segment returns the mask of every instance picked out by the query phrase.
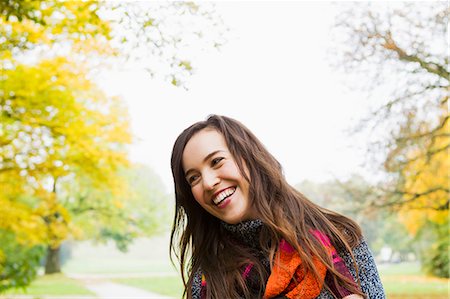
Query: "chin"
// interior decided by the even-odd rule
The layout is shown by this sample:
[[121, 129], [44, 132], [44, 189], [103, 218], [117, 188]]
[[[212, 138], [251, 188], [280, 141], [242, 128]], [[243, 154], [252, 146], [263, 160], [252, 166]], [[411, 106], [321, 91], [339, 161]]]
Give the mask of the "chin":
[[224, 220], [224, 222], [225, 222], [232, 225], [237, 224], [241, 222], [240, 220]]
[[237, 224], [243, 221], [247, 220], [247, 218], [242, 215], [238, 215], [240, 216], [236, 216], [223, 219], [223, 221], [229, 224]]

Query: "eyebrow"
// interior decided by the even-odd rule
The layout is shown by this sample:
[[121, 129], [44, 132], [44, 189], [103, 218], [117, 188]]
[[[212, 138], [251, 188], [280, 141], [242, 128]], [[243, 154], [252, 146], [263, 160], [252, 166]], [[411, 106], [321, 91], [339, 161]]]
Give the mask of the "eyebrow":
[[[204, 163], [206, 161], [216, 154], [220, 152], [226, 152], [223, 150], [217, 150], [215, 151], [214, 151], [208, 154], [203, 160]], [[190, 172], [194, 171], [194, 169], [190, 168], [192, 169], [187, 170], [185, 173], [185, 177], [187, 177]]]

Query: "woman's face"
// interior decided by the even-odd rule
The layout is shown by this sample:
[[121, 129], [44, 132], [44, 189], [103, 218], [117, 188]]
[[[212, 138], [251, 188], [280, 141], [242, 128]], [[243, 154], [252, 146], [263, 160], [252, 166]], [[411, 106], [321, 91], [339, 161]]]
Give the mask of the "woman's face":
[[186, 145], [182, 157], [182, 164], [186, 179], [191, 188], [192, 193], [196, 201], [209, 213], [227, 223], [234, 224], [241, 222], [241, 221], [255, 218], [254, 212], [249, 197], [249, 184], [242, 175], [233, 157], [229, 151], [228, 147], [222, 134], [213, 129], [206, 128], [193, 135]]

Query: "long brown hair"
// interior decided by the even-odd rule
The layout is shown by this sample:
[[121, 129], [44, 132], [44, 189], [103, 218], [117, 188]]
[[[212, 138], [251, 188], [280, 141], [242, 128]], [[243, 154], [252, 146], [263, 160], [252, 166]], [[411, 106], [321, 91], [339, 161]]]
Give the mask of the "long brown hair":
[[[204, 121], [198, 122], [187, 128], [178, 137], [172, 150], [171, 165], [175, 188], [175, 197], [176, 201], [175, 214], [171, 235], [170, 250], [178, 258], [185, 288], [183, 297], [191, 298], [191, 288], [195, 273], [201, 269], [207, 280], [206, 298], [235, 298], [241, 296], [248, 298], [250, 294], [242, 275], [242, 267], [250, 262], [254, 264], [260, 283], [260, 294], [264, 292], [264, 284], [269, 274], [259, 260], [249, 249], [233, 242], [221, 228], [220, 220], [205, 211], [193, 197], [190, 186], [186, 180], [182, 164], [182, 155], [186, 145], [193, 135], [206, 128], [214, 129], [221, 133], [244, 178], [249, 182], [249, 197], [260, 219], [264, 224], [260, 236], [260, 246], [269, 257], [272, 265], [278, 244], [283, 238], [298, 251], [305, 269], [312, 272], [318, 280], [319, 277], [312, 260], [312, 256], [317, 256], [325, 265], [335, 281], [354, 293], [363, 295], [350, 280], [336, 270], [324, 246], [309, 233], [313, 228], [327, 235], [335, 247], [342, 248], [351, 253], [351, 249], [359, 243], [362, 235], [360, 227], [352, 220], [335, 212], [320, 207], [309, 200], [305, 196], [288, 184], [284, 177], [280, 163], [273, 157], [251, 131], [238, 121], [225, 116], [211, 115]], [[244, 160], [249, 176], [244, 172]], [[355, 261], [353, 266], [357, 269]]]

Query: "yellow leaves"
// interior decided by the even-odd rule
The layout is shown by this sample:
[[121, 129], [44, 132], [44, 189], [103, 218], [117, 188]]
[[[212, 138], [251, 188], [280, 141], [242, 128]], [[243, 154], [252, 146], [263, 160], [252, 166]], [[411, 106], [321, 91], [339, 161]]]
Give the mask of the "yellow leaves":
[[0, 229], [13, 232], [16, 236], [17, 242], [22, 244], [33, 245], [41, 243], [45, 238], [44, 223], [37, 213], [30, 207], [22, 203], [11, 200], [8, 200], [4, 198], [0, 198], [0, 220]]
[[51, 193], [41, 190], [40, 195], [41, 201], [36, 211], [41, 217], [45, 221], [46, 227], [46, 243], [50, 245], [53, 248], [57, 248], [67, 237], [70, 231], [69, 228], [69, 224], [72, 218], [62, 204], [58, 203], [55, 193], [51, 192]]
[[[132, 141], [127, 111], [120, 98], [109, 98], [88, 79], [87, 69], [81, 64], [75, 63], [62, 56], [51, 59], [43, 60], [34, 65], [19, 64], [13, 69], [5, 70], [1, 83], [5, 96], [2, 103], [11, 113], [3, 115], [1, 130], [6, 132], [1, 136], [0, 155], [2, 163], [8, 159], [8, 176], [3, 176], [1, 183], [5, 196], [0, 203], [0, 214], [6, 215], [0, 219], [0, 228], [14, 233], [19, 242], [36, 244], [43, 243], [55, 248], [70, 236], [83, 239], [87, 234], [73, 218], [72, 211], [78, 207], [70, 204], [76, 197], [92, 191], [95, 195], [88, 198], [86, 204], [88, 213], [83, 217], [92, 217], [91, 211], [97, 215], [105, 213], [105, 217], [115, 217], [124, 208], [127, 189], [127, 183], [120, 178], [118, 169], [128, 165], [127, 145]], [[84, 179], [91, 181], [90, 189], [66, 191], [61, 181], [73, 183]], [[32, 206], [16, 202], [14, 198], [26, 194], [34, 198]], [[97, 227], [93, 225], [91, 230], [95, 231]], [[81, 205], [80, 209], [86, 209], [85, 205]]]
[[117, 55], [117, 50], [115, 49], [108, 43], [101, 38], [90, 38], [87, 40], [83, 40], [73, 44], [73, 52], [78, 54], [82, 53], [87, 55], [91, 55], [93, 54], [101, 56], [105, 55], [106, 56], [112, 56]]
[[113, 51], [109, 43], [111, 27], [108, 21], [101, 19], [97, 13], [102, 4], [97, 1], [52, 1], [38, 2], [40, 1], [29, 2], [21, 0], [11, 0], [5, 5], [5, 9], [10, 9], [13, 13], [8, 19], [4, 16], [0, 17], [0, 36], [5, 36], [6, 41], [3, 45], [3, 50], [18, 50], [23, 51], [45, 45], [48, 49], [52, 49], [56, 52], [62, 48], [67, 48], [72, 46], [72, 53], [78, 53], [104, 55], [112, 55]]
[[124, 207], [124, 206], [123, 202], [117, 199], [115, 199], [114, 201], [113, 199], [113, 204], [116, 208], [121, 209], [125, 208]]
[[408, 230], [414, 235], [420, 227], [428, 221], [442, 225], [447, 221], [449, 216], [448, 203], [448, 191], [450, 180], [449, 170], [450, 166], [449, 152], [450, 136], [449, 138], [450, 129], [449, 122], [443, 120], [448, 117], [448, 113], [445, 109], [440, 122], [444, 124], [440, 129], [436, 131], [433, 137], [421, 148], [409, 153], [409, 157], [411, 161], [403, 170], [402, 174], [404, 178], [404, 188], [406, 192], [404, 198], [407, 204], [403, 206], [400, 212], [400, 217], [405, 224]]
[[[29, 126], [41, 131], [39, 139], [41, 144], [46, 140], [50, 143], [41, 158], [45, 160], [41, 165], [46, 167], [55, 176], [65, 176], [71, 168], [81, 165], [81, 169], [90, 168], [86, 173], [90, 175], [104, 177], [102, 173], [109, 168], [114, 169], [119, 165], [127, 164], [127, 154], [125, 144], [131, 143], [131, 136], [127, 111], [118, 98], [107, 98], [92, 82], [87, 79], [86, 68], [62, 57], [58, 57], [53, 59], [45, 60], [34, 66], [19, 65], [16, 69], [5, 71], [4, 90], [15, 118], [19, 118], [21, 126], [17, 128], [17, 134], [24, 130], [23, 126]], [[56, 167], [55, 161], [62, 161], [61, 167]], [[16, 138], [15, 134], [11, 134], [11, 138]]]
[[85, 234], [83, 230], [79, 227], [74, 224], [75, 223], [70, 223], [69, 229], [72, 237], [76, 240], [83, 240], [81, 239], [85, 238]]
[[[97, 1], [28, 1], [10, 0], [7, 4], [11, 10], [11, 17], [0, 16], [0, 56], [2, 67], [0, 78], [0, 106], [2, 111], [0, 125], [0, 233], [4, 233], [16, 244], [31, 247], [38, 244], [56, 248], [69, 237], [79, 239], [101, 234], [99, 222], [103, 227], [128, 225], [127, 196], [128, 184], [119, 176], [119, 169], [129, 165], [127, 147], [132, 141], [127, 110], [120, 98], [109, 98], [91, 81], [88, 64], [90, 59], [98, 61], [98, 55], [116, 55], [115, 51], [109, 42], [110, 24], [97, 16], [100, 5]], [[15, 254], [14, 250], [6, 251], [0, 251], [0, 261]], [[83, 180], [90, 182], [83, 186]], [[28, 64], [22, 62], [27, 57]]]
[[27, 194], [27, 190], [24, 186], [25, 180], [17, 173], [0, 173], [0, 230], [13, 232], [16, 236], [17, 242], [24, 245], [26, 244], [31, 246], [42, 242], [45, 238], [45, 225], [42, 219], [33, 207], [33, 198]]
[[7, 40], [3, 43], [3, 47], [12, 46], [18, 46], [22, 47], [27, 48], [36, 43], [47, 44], [51, 43], [49, 37], [45, 35], [44, 29], [42, 25], [29, 20], [24, 20], [21, 22], [16, 19], [6, 21], [0, 17], [0, 34]]
[[[411, 235], [416, 235], [419, 230], [428, 222], [435, 223], [439, 225], [444, 225], [448, 220], [449, 214], [448, 210], [436, 210], [429, 208], [420, 208], [414, 209], [405, 205], [398, 213], [399, 219], [405, 226], [408, 231]], [[427, 197], [426, 201], [431, 201], [433, 200]]]

